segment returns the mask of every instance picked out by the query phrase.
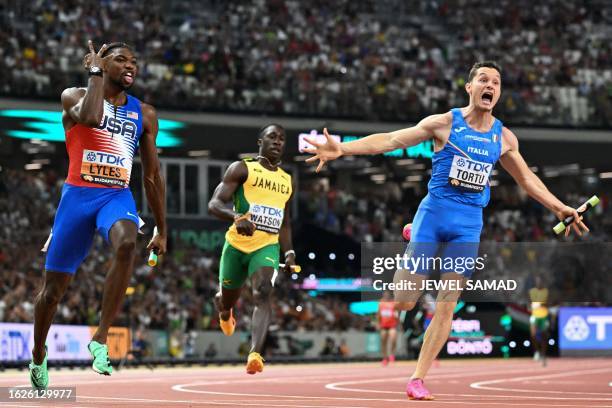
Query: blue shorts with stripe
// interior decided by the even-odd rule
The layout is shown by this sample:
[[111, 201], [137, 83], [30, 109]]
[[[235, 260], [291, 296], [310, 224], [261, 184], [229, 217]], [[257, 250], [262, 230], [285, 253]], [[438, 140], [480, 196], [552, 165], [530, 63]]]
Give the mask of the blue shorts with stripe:
[[133, 222], [138, 226], [139, 220], [134, 199], [129, 189], [100, 188], [75, 186], [65, 183], [62, 190], [62, 194], [48, 242], [45, 269], [50, 271], [74, 274], [90, 250], [96, 230], [108, 243], [110, 229], [118, 220], [128, 220]]
[[[456, 272], [468, 277], [472, 274], [475, 266], [473, 260], [477, 258], [481, 232], [483, 224], [482, 215], [482, 207], [460, 203], [446, 198], [444, 199], [428, 194], [420, 204], [412, 224], [411, 241], [406, 251], [409, 256], [410, 263], [417, 274], [426, 275], [430, 274], [435, 265], [441, 273]], [[427, 259], [437, 259], [437, 263], [433, 261], [427, 263]], [[421, 258], [420, 262], [417, 258]]]

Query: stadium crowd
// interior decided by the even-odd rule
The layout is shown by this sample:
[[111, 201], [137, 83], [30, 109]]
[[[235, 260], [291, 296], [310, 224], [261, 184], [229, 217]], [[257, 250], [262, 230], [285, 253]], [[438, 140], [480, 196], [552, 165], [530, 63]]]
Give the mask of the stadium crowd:
[[427, 113], [444, 111], [465, 102], [464, 81], [470, 66], [478, 59], [496, 59], [502, 64], [504, 90], [497, 112], [507, 123], [520, 124], [610, 127], [612, 123], [612, 72], [610, 68], [612, 5], [602, 0], [558, 0], [535, 5], [528, 0], [499, 0], [382, 1], [318, 0], [183, 1], [135, 2], [124, 0], [38, 0], [31, 2], [12, 1], [0, 3], [0, 95], [57, 99], [64, 88], [86, 83], [86, 76], [80, 65], [89, 38], [99, 47], [103, 42], [124, 41], [133, 45], [140, 60], [140, 77], [133, 88], [136, 95], [158, 107], [194, 110], [277, 113], [295, 115], [337, 116], [387, 120], [417, 120]]

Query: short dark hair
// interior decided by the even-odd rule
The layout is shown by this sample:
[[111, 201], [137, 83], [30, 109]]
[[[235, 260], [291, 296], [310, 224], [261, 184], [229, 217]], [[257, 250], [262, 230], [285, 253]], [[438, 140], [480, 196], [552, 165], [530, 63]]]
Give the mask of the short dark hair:
[[472, 67], [469, 72], [468, 78], [468, 82], [472, 81], [476, 74], [478, 69], [484, 67], [496, 69], [500, 75], [501, 76], [502, 75], [502, 71], [500, 65], [495, 61], [490, 60], [488, 61], [484, 61], [476, 62]]
[[102, 56], [103, 57], [107, 56], [111, 51], [115, 49], [124, 48], [129, 50], [133, 53], [133, 50], [131, 46], [126, 43], [122, 42], [113, 42], [109, 44], [108, 44], [106, 49]]
[[267, 128], [272, 127], [276, 127], [280, 129], [284, 132], [285, 131], [284, 127], [278, 124], [274, 123], [270, 123], [261, 127], [258, 132], [258, 138], [262, 138], [264, 136], [264, 132]]

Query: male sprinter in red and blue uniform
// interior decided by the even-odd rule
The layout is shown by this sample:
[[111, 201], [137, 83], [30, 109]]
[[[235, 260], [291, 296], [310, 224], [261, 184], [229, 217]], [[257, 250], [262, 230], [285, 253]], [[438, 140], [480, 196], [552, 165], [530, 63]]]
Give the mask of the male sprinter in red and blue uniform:
[[[514, 179], [530, 196], [555, 213], [560, 220], [573, 215], [575, 222], [570, 226], [581, 236], [580, 228], [588, 232], [576, 210], [564, 204], [552, 194], [530, 169], [520, 154], [517, 137], [497, 119], [493, 116], [492, 111], [501, 94], [501, 68], [493, 61], [475, 63], [469, 74], [465, 89], [470, 97], [468, 106], [455, 109], [443, 114], [431, 115], [412, 127], [388, 133], [375, 134], [353, 141], [340, 144], [333, 140], [325, 128], [326, 144], [308, 140], [314, 147], [306, 150], [315, 155], [306, 161], [320, 160], [317, 171], [327, 162], [344, 155], [377, 154], [416, 145], [426, 140], [434, 139], [435, 151], [432, 161], [432, 175], [428, 186], [429, 194], [422, 200], [413, 222], [410, 251], [419, 256], [418, 248], [431, 252], [441, 243], [452, 243], [456, 245], [447, 247], [444, 258], [451, 257], [457, 267], [459, 260], [477, 256], [482, 226], [482, 210], [489, 201], [489, 176], [498, 159]], [[453, 314], [458, 296], [450, 300], [439, 295], [434, 316], [427, 330], [415, 370], [407, 386], [407, 394], [410, 399], [429, 400], [434, 398], [423, 384], [423, 379], [446, 341], [450, 332]], [[442, 270], [442, 279], [460, 279], [471, 276], [474, 267], [461, 270]], [[400, 308], [410, 310], [415, 306], [416, 298], [406, 301], [399, 299], [396, 291], [396, 299]], [[416, 270], [417, 275], [413, 275], [419, 288], [428, 270]], [[404, 271], [396, 272], [396, 278]], [[566, 236], [571, 231], [568, 226]]]
[[154, 214], [157, 230], [147, 247], [162, 254], [166, 251], [165, 186], [160, 171], [156, 147], [158, 127], [157, 115], [153, 107], [125, 93], [133, 83], [138, 70], [135, 56], [130, 47], [123, 43], [104, 44], [96, 54], [90, 41], [89, 52], [83, 63], [89, 74], [88, 88], [69, 88], [62, 93], [63, 121], [69, 158], [69, 170], [51, 232], [46, 245], [45, 282], [35, 301], [33, 358], [29, 368], [32, 388], [45, 389], [48, 385], [46, 338], [58, 305], [77, 269], [87, 255], [96, 231], [110, 244], [114, 253], [114, 258], [105, 282], [100, 323], [88, 347], [93, 359], [92, 369], [101, 374], [108, 375], [112, 373], [106, 342], [109, 329], [122, 304], [133, 266], [139, 222], [135, 203], [129, 188], [130, 175], [134, 156], [139, 146], [144, 175], [144, 184], [148, 202]]

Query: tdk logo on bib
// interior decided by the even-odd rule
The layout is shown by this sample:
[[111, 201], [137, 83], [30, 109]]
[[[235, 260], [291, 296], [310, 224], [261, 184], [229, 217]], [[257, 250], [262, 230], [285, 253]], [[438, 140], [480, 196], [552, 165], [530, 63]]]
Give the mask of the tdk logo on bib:
[[281, 217], [283, 216], [282, 212], [284, 212], [282, 210], [277, 208], [264, 206], [262, 205], [254, 205], [251, 209], [252, 213], [277, 217]]
[[[456, 161], [458, 167], [464, 168], [468, 171], [485, 172], [489, 173], [491, 169], [491, 164], [474, 161], [467, 159], [460, 158]], [[453, 164], [456, 162], [454, 160]], [[454, 156], [457, 157], [459, 156]]]
[[481, 162], [455, 155], [451, 167], [449, 175], [449, 184], [453, 187], [469, 192], [482, 192], [484, 189], [489, 178], [493, 165], [490, 163]]
[[85, 156], [83, 161], [91, 163], [96, 163], [113, 165], [118, 166], [125, 168], [125, 157], [114, 154], [96, 151], [84, 150], [84, 156]]

